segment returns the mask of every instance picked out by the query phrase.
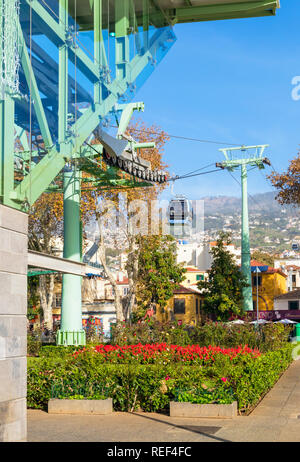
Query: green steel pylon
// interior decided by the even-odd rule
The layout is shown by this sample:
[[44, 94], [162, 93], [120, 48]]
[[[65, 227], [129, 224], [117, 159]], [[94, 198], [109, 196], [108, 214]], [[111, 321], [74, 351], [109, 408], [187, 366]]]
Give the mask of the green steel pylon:
[[[86, 341], [84, 329], [82, 327], [81, 287], [81, 276], [67, 274], [63, 274], [62, 297], [61, 325], [57, 335], [57, 345], [85, 345]], [[64, 174], [64, 245], [63, 256], [74, 261], [81, 261], [81, 249], [80, 208], [80, 173], [74, 165], [71, 169], [65, 169]]]
[[[242, 219], [241, 242], [241, 268], [248, 284], [248, 287], [243, 288], [243, 307], [244, 311], [253, 311], [252, 289], [251, 266], [250, 241], [249, 234], [248, 202], [247, 187], [247, 165], [261, 169], [265, 169], [264, 164], [269, 164], [269, 160], [265, 157], [263, 157], [263, 153], [268, 145], [259, 145], [255, 146], [244, 146], [232, 148], [219, 149], [224, 155], [226, 160], [221, 163], [217, 163], [216, 166], [224, 169], [225, 167], [229, 172], [241, 167], [241, 181], [242, 203]], [[236, 158], [236, 153], [242, 153], [242, 158]]]

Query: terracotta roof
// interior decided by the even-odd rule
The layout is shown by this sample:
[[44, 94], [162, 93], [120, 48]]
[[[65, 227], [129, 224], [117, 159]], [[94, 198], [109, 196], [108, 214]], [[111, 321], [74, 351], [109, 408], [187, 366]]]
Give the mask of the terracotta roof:
[[300, 289], [297, 289], [280, 295], [276, 297], [274, 297], [274, 299], [279, 300], [300, 300]]
[[195, 294], [199, 295], [201, 294], [197, 291], [190, 288], [184, 287], [183, 285], [179, 285], [179, 287], [173, 291], [173, 294]]
[[251, 266], [269, 266], [269, 265], [262, 263], [256, 260], [251, 260]]
[[191, 272], [204, 273], [204, 271], [190, 267], [186, 267], [184, 268], [188, 271], [186, 272]]
[[277, 273], [279, 274], [286, 278], [288, 277], [282, 270], [273, 268], [271, 267], [269, 267], [267, 271], [264, 273], [271, 274]]
[[277, 269], [268, 265], [255, 260], [251, 260], [251, 267], [259, 267], [261, 266], [268, 267], [267, 271], [265, 271], [261, 274], [273, 274], [277, 273], [285, 277], [287, 277], [287, 276], [281, 269]]
[[284, 269], [289, 269], [300, 270], [300, 267], [295, 265], [288, 265], [284, 267], [286, 268]]
[[[129, 282], [128, 278], [124, 278], [123, 281], [116, 280], [117, 285], [127, 285]], [[105, 285], [111, 285], [110, 281], [108, 279], [105, 283]]]
[[118, 280], [116, 281], [118, 285], [127, 285], [129, 282], [128, 278], [125, 278], [121, 281]]

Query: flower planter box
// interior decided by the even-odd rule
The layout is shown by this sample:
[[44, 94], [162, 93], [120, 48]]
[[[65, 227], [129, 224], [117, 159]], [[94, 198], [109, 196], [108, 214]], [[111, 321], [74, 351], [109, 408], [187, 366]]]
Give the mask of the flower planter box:
[[230, 404], [197, 404], [186, 402], [170, 402], [170, 416], [173, 417], [205, 418], [233, 418], [237, 416], [237, 403], [236, 401]]
[[48, 403], [48, 414], [64, 414], [99, 415], [104, 415], [113, 413], [112, 397], [104, 400], [90, 400], [82, 399], [84, 400], [76, 399], [50, 399]]

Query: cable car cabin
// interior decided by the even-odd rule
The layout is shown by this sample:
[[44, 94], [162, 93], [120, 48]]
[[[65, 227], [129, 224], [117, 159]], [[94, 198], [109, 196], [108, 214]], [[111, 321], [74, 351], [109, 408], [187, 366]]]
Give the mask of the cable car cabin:
[[171, 200], [169, 206], [168, 210], [168, 214], [169, 222], [171, 223], [175, 222], [179, 223], [180, 222], [182, 223], [188, 221], [192, 221], [193, 217], [193, 211], [191, 203], [187, 198], [179, 196], [174, 199]]
[[169, 223], [170, 227], [170, 233], [174, 236], [178, 237], [182, 237], [190, 235], [192, 227], [193, 221], [193, 209], [190, 201], [186, 197], [182, 196], [178, 196], [170, 201], [167, 213]]
[[299, 243], [294, 242], [293, 244], [292, 242], [292, 250], [295, 251], [299, 251]]

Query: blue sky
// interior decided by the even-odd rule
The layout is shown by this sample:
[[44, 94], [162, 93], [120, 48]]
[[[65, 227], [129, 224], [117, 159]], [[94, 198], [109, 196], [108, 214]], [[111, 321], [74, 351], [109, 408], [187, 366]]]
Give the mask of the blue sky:
[[[278, 172], [287, 168], [289, 160], [296, 156], [300, 145], [300, 102], [292, 99], [292, 77], [300, 75], [300, 43], [299, 38], [300, 0], [281, 0], [281, 8], [275, 17], [197, 23], [174, 26], [177, 41], [159, 66], [138, 93], [136, 99], [145, 103], [145, 113], [141, 116], [146, 123], [159, 125], [170, 134], [186, 137], [205, 139], [237, 144], [270, 144], [266, 154]], [[170, 172], [180, 175], [224, 158], [218, 149], [227, 146], [172, 139], [166, 145], [165, 160], [170, 166]], [[184, 194], [193, 199], [209, 195], [240, 195], [239, 185], [238, 185], [226, 171], [179, 181], [174, 186], [174, 194]], [[254, 170], [249, 173], [249, 194], [273, 190], [260, 172]], [[169, 197], [169, 188], [163, 197]], [[237, 171], [234, 176], [240, 177]]]

